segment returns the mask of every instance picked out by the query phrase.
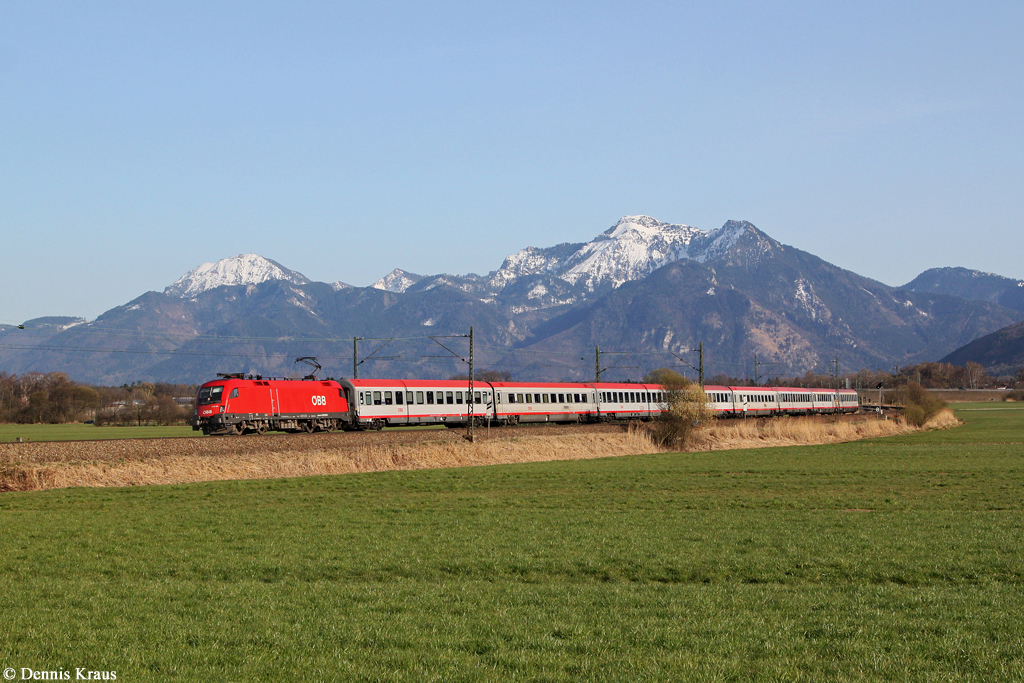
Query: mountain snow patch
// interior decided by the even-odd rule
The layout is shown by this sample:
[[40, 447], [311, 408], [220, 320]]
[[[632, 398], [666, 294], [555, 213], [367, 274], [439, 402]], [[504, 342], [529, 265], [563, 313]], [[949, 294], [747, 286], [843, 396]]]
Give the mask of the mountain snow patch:
[[799, 306], [805, 310], [813, 320], [826, 319], [831, 317], [830, 311], [819, 298], [815, 294], [811, 285], [807, 280], [800, 278], [795, 281], [796, 287], [795, 298]]
[[527, 295], [529, 299], [535, 299], [540, 298], [548, 294], [548, 289], [542, 284], [537, 284], [531, 289]]
[[525, 276], [536, 275], [554, 271], [563, 264], [561, 259], [546, 252], [550, 250], [544, 250], [533, 247], [528, 247], [506, 257], [500, 269], [494, 273], [490, 280], [491, 286], [500, 289], [509, 283]]
[[277, 263], [256, 254], [249, 253], [221, 260], [214, 263], [205, 263], [187, 273], [165, 289], [165, 293], [183, 298], [191, 298], [201, 293], [218, 287], [254, 284], [258, 284], [271, 280], [282, 280], [301, 285], [308, 284], [310, 280], [298, 272], [289, 270]]
[[688, 247], [695, 237], [706, 235], [704, 231], [687, 225], [664, 223], [648, 216], [627, 216], [592, 241], [584, 245], [566, 261], [569, 268], [558, 276], [573, 284], [581, 284], [591, 292], [603, 284], [609, 283], [615, 288], [628, 281], [639, 279], [670, 262], [686, 258]]
[[407, 289], [421, 280], [423, 276], [411, 273], [397, 268], [373, 284], [370, 287], [395, 293], [404, 293]]

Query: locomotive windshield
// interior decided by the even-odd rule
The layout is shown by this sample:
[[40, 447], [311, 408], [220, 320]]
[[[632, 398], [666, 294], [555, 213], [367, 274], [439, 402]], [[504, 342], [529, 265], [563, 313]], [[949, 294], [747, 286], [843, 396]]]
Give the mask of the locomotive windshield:
[[198, 396], [198, 405], [205, 405], [217, 403], [220, 403], [224, 387], [222, 386], [213, 386], [209, 387], [204, 387], [200, 388]]

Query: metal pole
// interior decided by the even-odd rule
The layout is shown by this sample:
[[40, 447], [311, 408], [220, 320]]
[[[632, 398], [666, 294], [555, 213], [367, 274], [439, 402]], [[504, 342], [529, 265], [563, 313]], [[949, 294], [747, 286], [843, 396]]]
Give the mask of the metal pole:
[[703, 342], [701, 341], [698, 346], [699, 360], [699, 382], [702, 388], [705, 384], [704, 364], [703, 347]]
[[356, 379], [358, 378], [358, 370], [357, 347], [358, 337], [353, 337], [353, 378]]
[[839, 357], [837, 356], [834, 361], [835, 365], [835, 382], [834, 405], [835, 420], [838, 421], [839, 409], [840, 405], [839, 398], [839, 392], [840, 388], [839, 383]]
[[756, 351], [753, 355], [754, 359], [754, 382], [755, 386], [759, 386], [759, 381], [758, 364]]
[[899, 370], [899, 366], [893, 366], [894, 389], [893, 406], [897, 404], [899, 393], [899, 378], [898, 374]]
[[469, 334], [468, 379], [468, 402], [469, 442], [475, 442], [474, 410], [475, 406], [474, 399], [474, 329], [471, 325]]
[[600, 383], [601, 381], [600, 353], [599, 346], [595, 346], [595, 371], [596, 383]]

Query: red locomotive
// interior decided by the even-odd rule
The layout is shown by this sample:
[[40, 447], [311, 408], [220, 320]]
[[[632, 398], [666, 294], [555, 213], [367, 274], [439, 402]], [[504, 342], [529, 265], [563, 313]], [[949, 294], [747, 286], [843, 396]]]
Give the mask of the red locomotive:
[[213, 435], [253, 433], [262, 434], [268, 430], [292, 432], [332, 431], [350, 424], [349, 405], [342, 387], [337, 381], [308, 378], [304, 380], [266, 379], [238, 374], [225, 374], [219, 379], [203, 384], [199, 390], [192, 425], [194, 430]]

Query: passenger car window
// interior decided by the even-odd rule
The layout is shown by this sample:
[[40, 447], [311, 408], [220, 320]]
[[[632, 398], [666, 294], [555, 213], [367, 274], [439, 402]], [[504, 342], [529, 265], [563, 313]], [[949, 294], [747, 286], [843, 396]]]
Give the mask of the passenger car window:
[[432, 391], [427, 391], [426, 394], [426, 403], [430, 405], [434, 405], [434, 392]]
[[449, 406], [450, 405], [454, 404], [453, 394], [454, 393], [449, 391], [445, 393], [446, 398], [446, 402]]
[[382, 393], [376, 390], [373, 394], [373, 405], [382, 405]]
[[384, 391], [384, 405], [392, 405], [393, 401], [392, 392], [390, 391]]

